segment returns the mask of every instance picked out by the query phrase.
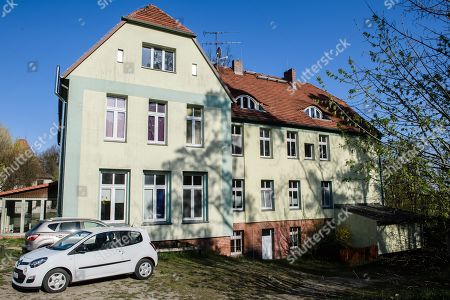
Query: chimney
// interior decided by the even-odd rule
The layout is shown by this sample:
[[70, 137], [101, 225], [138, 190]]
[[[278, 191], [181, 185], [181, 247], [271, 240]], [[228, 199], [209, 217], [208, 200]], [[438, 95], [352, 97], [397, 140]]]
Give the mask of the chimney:
[[233, 60], [232, 63], [232, 69], [233, 69], [235, 74], [238, 75], [243, 75], [244, 70], [243, 68], [243, 64], [241, 60]]
[[289, 82], [292, 83], [294, 83], [296, 80], [296, 72], [294, 68], [292, 68], [284, 72], [284, 79]]
[[294, 68], [292, 68], [284, 72], [284, 74], [283, 78], [290, 83], [292, 91], [297, 89], [296, 80], [296, 72]]

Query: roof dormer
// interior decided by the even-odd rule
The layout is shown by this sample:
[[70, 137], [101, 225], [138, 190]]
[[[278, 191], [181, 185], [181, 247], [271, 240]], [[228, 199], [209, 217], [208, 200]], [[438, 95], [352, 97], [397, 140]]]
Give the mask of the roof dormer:
[[315, 106], [308, 106], [304, 111], [310, 118], [317, 119], [327, 119], [324, 115], [320, 109]]
[[235, 100], [238, 105], [242, 108], [244, 109], [248, 109], [260, 111], [264, 112], [265, 111], [262, 105], [252, 97], [248, 95], [239, 95]]

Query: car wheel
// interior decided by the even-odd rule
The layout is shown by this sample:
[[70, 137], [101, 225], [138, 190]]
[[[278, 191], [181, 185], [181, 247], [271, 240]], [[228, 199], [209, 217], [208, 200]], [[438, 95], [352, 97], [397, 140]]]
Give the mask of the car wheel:
[[43, 280], [43, 290], [49, 293], [54, 293], [63, 292], [67, 287], [70, 281], [70, 275], [63, 269], [58, 268], [50, 271], [46, 274]]
[[154, 266], [153, 262], [149, 259], [143, 258], [145, 259], [141, 259], [137, 264], [135, 270], [135, 276], [138, 278], [136, 279], [143, 280], [148, 279], [153, 273]]

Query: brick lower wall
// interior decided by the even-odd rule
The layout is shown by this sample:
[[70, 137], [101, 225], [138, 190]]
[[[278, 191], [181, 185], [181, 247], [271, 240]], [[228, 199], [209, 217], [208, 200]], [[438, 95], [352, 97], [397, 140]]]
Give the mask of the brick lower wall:
[[158, 248], [173, 248], [194, 247], [198, 247], [199, 249], [211, 251], [218, 253], [220, 255], [231, 256], [230, 239], [229, 235], [224, 237], [215, 237], [209, 238], [189, 239], [178, 240], [160, 241], [153, 241], [152, 243]]
[[314, 219], [312, 220], [273, 221], [249, 223], [237, 223], [233, 224], [233, 231], [243, 231], [243, 253], [244, 255], [258, 259], [262, 257], [262, 229], [273, 229], [274, 236], [273, 239], [273, 259], [279, 259], [286, 258], [289, 253], [290, 227], [300, 227], [301, 237], [300, 244], [309, 237], [310, 237], [322, 227], [328, 219]]
[[[243, 231], [243, 254], [247, 256], [259, 259], [262, 257], [262, 229], [273, 229], [274, 234], [273, 247], [273, 259], [279, 259], [286, 258], [289, 253], [289, 249], [290, 227], [299, 227], [301, 234], [300, 244], [320, 229], [328, 219], [315, 219], [313, 220], [270, 221], [266, 222], [244, 223], [237, 223], [233, 224], [233, 231]], [[153, 241], [152, 243], [158, 248], [180, 248], [193, 246], [203, 250], [213, 251], [221, 255], [227, 256], [231, 256], [231, 249], [230, 245], [231, 239], [228, 235], [223, 237], [204, 238], [194, 239], [173, 240], [165, 241]]]

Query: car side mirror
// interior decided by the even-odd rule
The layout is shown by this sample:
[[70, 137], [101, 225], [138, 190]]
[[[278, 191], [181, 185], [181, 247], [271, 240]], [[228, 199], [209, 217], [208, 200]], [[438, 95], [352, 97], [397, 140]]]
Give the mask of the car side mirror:
[[77, 248], [76, 253], [79, 254], [84, 254], [89, 251], [88, 250], [88, 249], [86, 245], [81, 245]]

